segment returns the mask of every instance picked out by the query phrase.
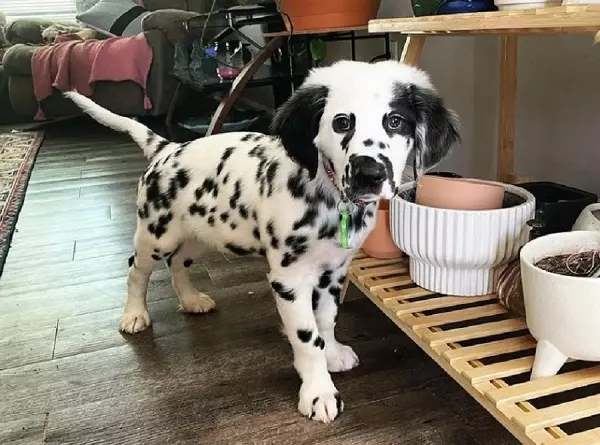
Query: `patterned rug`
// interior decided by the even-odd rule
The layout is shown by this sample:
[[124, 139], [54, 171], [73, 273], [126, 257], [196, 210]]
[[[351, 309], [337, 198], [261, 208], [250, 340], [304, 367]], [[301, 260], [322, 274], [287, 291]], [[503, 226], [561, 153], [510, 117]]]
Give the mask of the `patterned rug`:
[[25, 194], [35, 159], [43, 140], [43, 131], [36, 132], [26, 132], [0, 133], [0, 276], [2, 272], [18, 216], [24, 200]]

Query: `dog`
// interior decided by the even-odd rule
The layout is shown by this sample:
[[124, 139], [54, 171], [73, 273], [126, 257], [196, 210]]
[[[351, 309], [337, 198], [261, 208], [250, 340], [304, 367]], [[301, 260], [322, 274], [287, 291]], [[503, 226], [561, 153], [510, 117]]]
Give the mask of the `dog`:
[[416, 154], [419, 175], [441, 162], [460, 139], [457, 116], [443, 102], [423, 70], [394, 61], [372, 63], [341, 61], [330, 66], [313, 69], [303, 83], [278, 110], [273, 118], [271, 135], [238, 132], [219, 134], [185, 143], [168, 142], [137, 121], [114, 114], [75, 92], [66, 93], [82, 110], [103, 125], [129, 134], [140, 146], [151, 163], [138, 182], [137, 217], [133, 254], [129, 259], [128, 296], [119, 328], [127, 334], [142, 331], [151, 324], [145, 298], [149, 279], [156, 261], [166, 260], [183, 312], [200, 313], [211, 311], [216, 303], [207, 295], [194, 288], [187, 269], [193, 262], [196, 239], [229, 253], [265, 255], [270, 267], [269, 279], [285, 332], [293, 350], [295, 367], [301, 379], [298, 408], [304, 416], [326, 423], [333, 421], [345, 407], [329, 373], [350, 370], [360, 363], [352, 348], [337, 341], [334, 334], [341, 291], [351, 259], [373, 227], [379, 200], [392, 198], [400, 184], [409, 153]]

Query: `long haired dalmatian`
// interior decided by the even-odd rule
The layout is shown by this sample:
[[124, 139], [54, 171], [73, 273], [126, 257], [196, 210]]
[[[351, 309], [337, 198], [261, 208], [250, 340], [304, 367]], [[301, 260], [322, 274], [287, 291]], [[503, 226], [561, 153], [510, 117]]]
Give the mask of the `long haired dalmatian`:
[[340, 295], [350, 261], [374, 225], [378, 200], [391, 198], [401, 181], [408, 155], [415, 149], [419, 174], [440, 162], [459, 139], [456, 116], [446, 108], [424, 71], [392, 61], [369, 63], [343, 61], [312, 71], [303, 84], [277, 112], [272, 124], [272, 136], [255, 133], [224, 133], [184, 143], [170, 143], [135, 120], [116, 115], [75, 92], [65, 94], [97, 121], [117, 131], [126, 132], [142, 147], [151, 164], [139, 181], [137, 200], [138, 219], [128, 277], [128, 297], [119, 328], [128, 334], [142, 331], [151, 324], [145, 300], [149, 277], [157, 260], [166, 259], [183, 312], [200, 313], [212, 310], [216, 302], [193, 286], [187, 269], [192, 263], [197, 240], [236, 254], [258, 254], [266, 256], [270, 267], [269, 279], [286, 334], [294, 351], [294, 365], [301, 378], [298, 409], [304, 416], [327, 423], [333, 421], [343, 409], [343, 403], [329, 373], [350, 370], [360, 362], [351, 347], [338, 343], [334, 334]]

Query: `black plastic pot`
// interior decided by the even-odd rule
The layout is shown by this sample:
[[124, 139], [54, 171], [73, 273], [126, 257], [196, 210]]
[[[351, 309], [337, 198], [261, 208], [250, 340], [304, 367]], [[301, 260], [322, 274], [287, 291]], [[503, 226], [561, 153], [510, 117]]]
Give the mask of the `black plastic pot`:
[[444, 177], [451, 178], [462, 178], [462, 176], [452, 172], [428, 172], [427, 175]]
[[583, 190], [552, 182], [531, 182], [518, 185], [533, 194], [536, 199], [536, 210], [541, 212], [539, 214], [543, 221], [544, 226], [540, 235], [544, 235], [553, 233], [570, 231], [577, 218], [583, 209], [587, 206], [598, 201], [598, 195]]

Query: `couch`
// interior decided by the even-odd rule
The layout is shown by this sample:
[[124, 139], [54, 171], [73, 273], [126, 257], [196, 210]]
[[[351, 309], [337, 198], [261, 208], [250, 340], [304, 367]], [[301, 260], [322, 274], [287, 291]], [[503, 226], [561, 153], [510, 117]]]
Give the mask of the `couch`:
[[[166, 114], [177, 83], [169, 74], [173, 66], [175, 40], [180, 37], [182, 30], [177, 28], [179, 21], [184, 17], [189, 17], [209, 11], [213, 0], [145, 0], [144, 5], [149, 11], [156, 11], [144, 19], [144, 35], [153, 52], [153, 62], [149, 73], [147, 91], [153, 106], [148, 113], [144, 108], [144, 93], [141, 87], [132, 82], [97, 82], [94, 86], [93, 100], [112, 111], [123, 115], [134, 116], [150, 115], [157, 116]], [[34, 95], [31, 62], [33, 54], [42, 41], [40, 26], [40, 21], [25, 21], [21, 20], [10, 23], [7, 33], [15, 44], [6, 51], [3, 60], [3, 66], [7, 80], [10, 101], [15, 113], [21, 118], [33, 119], [37, 112], [38, 105]], [[82, 112], [73, 104], [64, 98], [58, 90], [40, 104], [45, 116], [49, 119], [77, 115]], [[218, 0], [218, 7], [228, 7], [248, 2], [244, 0]]]

